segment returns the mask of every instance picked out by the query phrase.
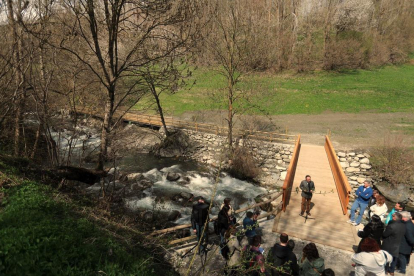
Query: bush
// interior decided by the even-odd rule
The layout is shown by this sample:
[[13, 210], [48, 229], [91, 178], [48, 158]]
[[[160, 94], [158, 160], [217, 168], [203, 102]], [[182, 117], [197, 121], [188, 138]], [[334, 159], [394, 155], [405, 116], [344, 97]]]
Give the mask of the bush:
[[260, 168], [257, 167], [257, 163], [251, 151], [247, 147], [244, 146], [240, 147], [235, 147], [232, 158], [232, 163], [229, 172], [235, 177], [239, 179], [246, 180], [253, 180], [259, 176], [260, 172]]
[[55, 199], [52, 189], [32, 182], [27, 182], [6, 191], [7, 201], [3, 202], [4, 208], [0, 214], [0, 275], [96, 275], [100, 273], [107, 275], [164, 275], [169, 274], [154, 266], [150, 255], [140, 248], [128, 248], [107, 235], [93, 223], [71, 211], [69, 204]]
[[407, 184], [414, 180], [414, 152], [406, 146], [403, 136], [391, 136], [389, 135], [384, 138], [384, 144], [371, 150], [371, 160], [373, 168], [378, 174], [379, 177], [384, 181], [388, 182], [392, 185]]

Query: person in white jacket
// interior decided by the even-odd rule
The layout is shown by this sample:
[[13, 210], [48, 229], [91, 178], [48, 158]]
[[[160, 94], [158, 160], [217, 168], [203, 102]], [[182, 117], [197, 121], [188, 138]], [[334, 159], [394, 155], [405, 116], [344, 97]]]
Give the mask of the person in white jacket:
[[383, 222], [384, 222], [386, 218], [386, 213], [387, 215], [388, 208], [385, 203], [385, 197], [381, 195], [378, 195], [377, 198], [376, 204], [375, 204], [370, 207], [370, 211], [371, 218], [374, 214], [377, 215], [381, 218], [382, 223]]
[[365, 238], [361, 244], [361, 248], [362, 252], [354, 254], [352, 257], [352, 260], [355, 264], [355, 276], [363, 276], [368, 275], [385, 276], [385, 265], [392, 262], [393, 258], [387, 251], [381, 250], [378, 244], [374, 239], [370, 238]]

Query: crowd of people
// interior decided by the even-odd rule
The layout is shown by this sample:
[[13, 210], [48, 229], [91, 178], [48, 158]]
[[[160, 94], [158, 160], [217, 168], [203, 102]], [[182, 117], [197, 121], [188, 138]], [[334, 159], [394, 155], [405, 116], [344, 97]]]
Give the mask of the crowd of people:
[[[217, 221], [218, 234], [220, 238], [220, 251], [226, 261], [226, 267], [224, 271], [225, 275], [278, 275], [317, 276], [324, 275], [331, 276], [336, 274], [333, 270], [325, 267], [324, 259], [319, 256], [318, 249], [314, 243], [309, 243], [303, 248], [301, 256], [297, 258], [293, 251], [296, 243], [285, 233], [281, 233], [277, 242], [267, 253], [262, 247], [262, 238], [260, 234], [258, 221], [259, 211], [248, 211], [242, 223], [243, 230], [237, 231], [237, 226], [234, 209], [231, 205], [231, 198], [226, 198], [220, 208]], [[356, 276], [369, 275], [384, 276], [388, 274], [392, 276], [397, 268], [401, 274], [406, 274], [406, 268], [410, 261], [410, 257], [414, 247], [414, 213], [406, 212], [404, 202], [397, 202], [394, 208], [387, 214], [388, 209], [385, 203], [385, 199], [377, 190], [373, 190], [369, 182], [365, 181], [356, 191], [356, 199], [352, 206], [349, 223], [358, 226], [362, 221], [364, 213], [368, 222], [363, 229], [358, 231], [358, 235], [361, 239], [356, 252], [352, 257], [353, 264]], [[193, 206], [192, 223], [193, 229], [199, 239], [203, 238], [203, 228], [208, 218], [207, 205], [204, 199], [200, 198], [197, 204]], [[315, 190], [308, 175], [302, 189], [310, 193]], [[306, 211], [310, 216], [308, 204], [309, 198], [304, 199], [301, 208], [301, 216]], [[205, 244], [199, 247], [202, 253]], [[359, 210], [358, 217], [355, 213]]]

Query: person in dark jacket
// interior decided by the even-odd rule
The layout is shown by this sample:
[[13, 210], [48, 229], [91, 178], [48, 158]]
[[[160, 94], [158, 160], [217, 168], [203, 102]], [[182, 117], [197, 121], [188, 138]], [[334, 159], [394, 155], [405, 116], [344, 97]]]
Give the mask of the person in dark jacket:
[[205, 244], [207, 243], [207, 231], [203, 231], [204, 230], [204, 226], [206, 222], [209, 218], [208, 213], [208, 207], [210, 206], [205, 203], [205, 199], [203, 197], [199, 197], [198, 202], [197, 204], [193, 205], [193, 207], [191, 217], [191, 221], [193, 232], [196, 233], [199, 242], [201, 238], [200, 248], [199, 246], [199, 252], [203, 252]]
[[230, 218], [228, 214], [229, 209], [231, 209], [228, 206], [224, 205], [222, 209], [220, 211], [218, 215], [218, 224], [220, 231], [221, 244], [225, 242], [225, 234], [226, 232], [229, 228], [231, 224]]
[[358, 232], [358, 236], [362, 238], [358, 246], [358, 247], [357, 253], [361, 253], [360, 246], [364, 239], [369, 237], [374, 239], [378, 244], [379, 247], [381, 247], [381, 239], [385, 228], [384, 224], [381, 220], [381, 218], [377, 215], [373, 215], [371, 219], [373, 220], [367, 224], [364, 228], [363, 230]]
[[315, 185], [313, 181], [311, 181], [311, 177], [310, 175], [306, 175], [305, 179], [301, 182], [299, 187], [302, 191], [301, 195], [302, 197], [301, 207], [301, 211], [300, 215], [302, 216], [306, 210], [308, 216], [311, 216], [310, 211], [310, 207], [312, 196], [315, 191]]
[[[357, 198], [354, 202], [351, 208], [351, 216], [349, 221], [347, 222], [352, 224], [355, 226], [359, 225], [362, 219], [362, 217], [366, 208], [367, 208], [368, 204], [373, 192], [371, 186], [370, 182], [366, 181], [365, 180], [364, 185], [363, 185], [358, 188], [355, 193], [357, 197]], [[355, 213], [358, 208], [359, 208], [359, 215], [357, 219], [355, 221]]]
[[383, 240], [382, 249], [386, 251], [393, 256], [393, 260], [389, 266], [387, 263], [386, 272], [392, 275], [394, 275], [394, 273], [399, 254], [399, 250], [402, 238], [404, 237], [406, 229], [405, 224], [401, 221], [402, 217], [400, 213], [394, 213], [392, 216], [393, 220], [389, 222], [383, 234]]
[[400, 248], [399, 249], [399, 253], [398, 264], [400, 269], [399, 273], [405, 274], [406, 272], [406, 267], [410, 259], [410, 255], [412, 251], [414, 244], [414, 225], [412, 221], [411, 220], [411, 215], [408, 211], [403, 211], [402, 213], [401, 211], [402, 219], [406, 229], [404, 237], [401, 240]]
[[[271, 273], [272, 276], [278, 276], [293, 275], [297, 276], [299, 272], [299, 268], [297, 263], [297, 259], [295, 255], [292, 251], [294, 246], [294, 242], [291, 240], [291, 246], [288, 245], [289, 241], [288, 236], [285, 232], [280, 235], [280, 242], [275, 244], [271, 249], [268, 255], [267, 260], [272, 266]], [[280, 270], [274, 269], [276, 268], [280, 268]]]

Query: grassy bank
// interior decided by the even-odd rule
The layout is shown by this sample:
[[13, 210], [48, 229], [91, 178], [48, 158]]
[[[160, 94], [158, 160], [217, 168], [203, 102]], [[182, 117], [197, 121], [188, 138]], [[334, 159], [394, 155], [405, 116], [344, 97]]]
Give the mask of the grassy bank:
[[84, 216], [73, 210], [77, 209], [49, 186], [15, 176], [17, 171], [0, 160], [0, 181], [2, 202], [0, 212], [0, 275], [176, 275], [166, 266], [155, 262], [152, 256], [138, 244], [128, 245], [102, 229], [97, 223], [89, 220]]
[[[414, 110], [413, 104], [414, 100], [414, 65], [409, 64], [398, 66], [388, 66], [373, 70], [359, 70], [336, 72], [315, 72], [299, 74], [288, 73], [278, 74], [253, 73], [244, 76], [238, 88], [256, 94], [252, 102], [269, 114], [273, 115], [284, 114], [318, 114], [326, 111], [355, 113], [362, 112], [409, 112]], [[196, 84], [189, 90], [183, 90], [173, 95], [162, 94], [162, 103], [167, 113], [177, 115], [189, 111], [224, 109], [223, 99], [220, 95], [225, 87], [226, 83], [225, 79], [213, 70], [205, 68], [194, 70], [194, 77]], [[259, 109], [254, 107], [249, 113], [257, 113]]]

